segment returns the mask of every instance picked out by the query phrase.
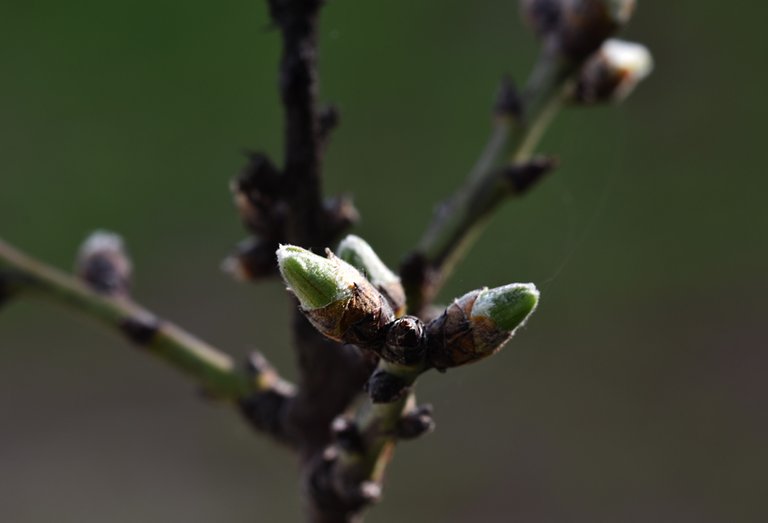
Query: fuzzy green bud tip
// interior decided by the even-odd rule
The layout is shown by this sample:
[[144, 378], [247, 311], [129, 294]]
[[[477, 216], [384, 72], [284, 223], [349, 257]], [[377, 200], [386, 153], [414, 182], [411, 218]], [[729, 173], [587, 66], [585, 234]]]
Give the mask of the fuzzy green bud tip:
[[361, 238], [355, 235], [349, 235], [341, 241], [337, 249], [337, 253], [338, 257], [350, 264], [363, 274], [375, 285], [381, 285], [399, 281], [399, 279], [383, 262], [368, 243]]
[[335, 257], [325, 258], [299, 247], [290, 245], [282, 245], [276, 252], [279, 269], [282, 276], [287, 285], [294, 293], [305, 310], [311, 310], [321, 308], [351, 296], [354, 285], [360, 278], [360, 274], [351, 266]]
[[522, 284], [516, 283], [482, 291], [475, 302], [471, 314], [472, 318], [486, 317], [493, 321], [497, 328], [510, 332], [521, 326], [535, 309], [539, 299], [539, 292], [533, 284]]

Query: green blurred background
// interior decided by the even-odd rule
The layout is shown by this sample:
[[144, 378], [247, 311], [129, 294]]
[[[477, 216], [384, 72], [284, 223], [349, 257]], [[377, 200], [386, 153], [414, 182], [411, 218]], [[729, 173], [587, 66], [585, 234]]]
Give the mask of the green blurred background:
[[[569, 110], [560, 117], [541, 148], [562, 158], [562, 168], [529, 196], [504, 207], [445, 291], [444, 299], [479, 286], [533, 280], [543, 291], [542, 305], [529, 326], [502, 354], [483, 364], [421, 379], [420, 398], [436, 405], [437, 432], [398, 448], [382, 503], [368, 521], [667, 522], [762, 522], [768, 520], [768, 403], [765, 302], [768, 291], [768, 213], [765, 208], [766, 39], [764, 2], [643, 1], [625, 36], [647, 43], [657, 59], [656, 73], [623, 107]], [[268, 29], [265, 1], [179, 2], [163, 0], [108, 3], [5, 0], [0, 6], [0, 236], [61, 267], [70, 267], [79, 241], [93, 228], [110, 228], [125, 235], [137, 267], [136, 296], [149, 306], [242, 358], [252, 347], [264, 351], [290, 377], [294, 367], [286, 326], [289, 308], [280, 284], [236, 285], [218, 270], [219, 262], [242, 236], [226, 185], [244, 162], [241, 151], [252, 147], [280, 157], [282, 123], [276, 88], [278, 34]], [[293, 456], [253, 433], [230, 412], [199, 400], [191, 383], [88, 321], [40, 303], [20, 302], [0, 313], [0, 522], [197, 522], [300, 521], [301, 508]], [[339, 105], [343, 117], [327, 159], [327, 191], [353, 193], [364, 220], [357, 229], [393, 266], [418, 238], [436, 203], [452, 191], [468, 171], [487, 136], [492, 95], [503, 72], [523, 79], [535, 56], [535, 42], [518, 20], [516, 1], [369, 1], [334, 0], [323, 14], [321, 59], [322, 97]]]

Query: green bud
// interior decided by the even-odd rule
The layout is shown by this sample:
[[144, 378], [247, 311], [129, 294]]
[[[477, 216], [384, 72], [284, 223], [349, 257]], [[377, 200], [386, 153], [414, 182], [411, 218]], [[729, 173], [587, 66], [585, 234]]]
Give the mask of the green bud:
[[300, 247], [285, 245], [276, 250], [279, 269], [286, 283], [296, 296], [307, 319], [323, 334], [332, 339], [365, 347], [381, 345], [385, 332], [383, 327], [394, 319], [394, 314], [386, 299], [359, 271], [327, 250], [328, 257], [324, 258]]
[[444, 369], [475, 362], [494, 354], [511, 338], [517, 328], [521, 326], [535, 309], [538, 302], [539, 293], [533, 284], [512, 284], [492, 289], [485, 288], [468, 293], [454, 301], [441, 316], [427, 324], [427, 348], [429, 361], [435, 368]]
[[497, 329], [511, 333], [517, 328], [522, 325], [535, 309], [539, 298], [539, 293], [534, 284], [509, 284], [509, 285], [481, 291], [472, 308], [470, 319], [474, 322], [486, 318], [492, 321]]
[[289, 245], [279, 246], [276, 252], [280, 272], [287, 285], [295, 294], [303, 309], [308, 310], [318, 309], [340, 300], [346, 299], [350, 297], [356, 281], [361, 279], [360, 273], [348, 264], [336, 258], [324, 258], [300, 247]]
[[337, 251], [338, 257], [350, 264], [365, 276], [379, 291], [383, 293], [398, 316], [404, 314], [405, 302], [405, 294], [399, 277], [388, 268], [366, 241], [355, 235], [349, 235], [340, 242]]

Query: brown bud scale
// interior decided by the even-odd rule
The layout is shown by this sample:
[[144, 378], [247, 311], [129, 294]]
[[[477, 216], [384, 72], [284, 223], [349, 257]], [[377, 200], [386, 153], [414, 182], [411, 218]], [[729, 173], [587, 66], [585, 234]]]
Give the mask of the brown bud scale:
[[[498, 351], [505, 340], [509, 338], [510, 333], [497, 328], [489, 318], [475, 318], [470, 320], [471, 311], [482, 290], [475, 290], [457, 299], [448, 307], [442, 315], [429, 323], [426, 328], [427, 344], [427, 360], [435, 369], [442, 370], [474, 362], [487, 357]], [[495, 347], [494, 351], [488, 351], [488, 347]]]
[[386, 332], [385, 328], [394, 318], [394, 314], [387, 300], [366, 279], [362, 278], [353, 285], [351, 296], [346, 299], [339, 300], [319, 309], [304, 310], [304, 314], [315, 327], [326, 336], [334, 340], [355, 345], [366, 348], [378, 347], [382, 345]]

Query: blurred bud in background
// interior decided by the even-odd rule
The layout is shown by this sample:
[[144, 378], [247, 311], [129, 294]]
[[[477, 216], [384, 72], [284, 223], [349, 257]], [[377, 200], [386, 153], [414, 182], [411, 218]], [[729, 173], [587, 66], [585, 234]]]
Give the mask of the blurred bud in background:
[[127, 296], [129, 292], [132, 270], [132, 264], [125, 250], [123, 239], [117, 234], [106, 231], [95, 231], [84, 241], [79, 250], [76, 262], [76, 272], [82, 280], [99, 293], [115, 296]]
[[601, 47], [588, 61], [582, 70], [572, 96], [572, 102], [579, 104], [590, 104], [606, 102], [620, 102], [627, 98], [639, 83], [653, 71], [653, 59], [648, 49], [640, 44], [614, 39], [608, 39]]

